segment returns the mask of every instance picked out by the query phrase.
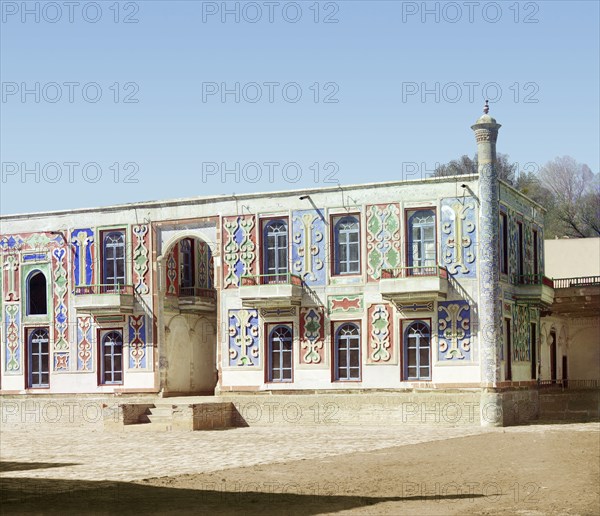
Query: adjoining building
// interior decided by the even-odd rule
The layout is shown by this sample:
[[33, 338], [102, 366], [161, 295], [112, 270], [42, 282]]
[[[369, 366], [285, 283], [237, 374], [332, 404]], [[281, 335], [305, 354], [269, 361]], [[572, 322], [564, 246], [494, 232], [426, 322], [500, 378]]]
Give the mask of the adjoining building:
[[486, 108], [473, 127], [478, 145], [479, 174], [271, 193], [220, 196], [1, 217], [2, 282], [1, 311], [1, 391], [4, 395], [150, 393], [163, 396], [255, 392], [319, 393], [412, 390], [481, 393], [482, 424], [506, 424], [507, 403], [525, 402], [537, 406], [537, 387], [541, 314], [552, 305], [555, 290], [544, 274], [543, 208], [498, 178], [495, 165], [498, 125]]
[[572, 388], [600, 386], [600, 238], [549, 240], [545, 241], [546, 273], [554, 279], [555, 299], [549, 311], [542, 319], [540, 346], [541, 350], [540, 381], [542, 385], [555, 385]]

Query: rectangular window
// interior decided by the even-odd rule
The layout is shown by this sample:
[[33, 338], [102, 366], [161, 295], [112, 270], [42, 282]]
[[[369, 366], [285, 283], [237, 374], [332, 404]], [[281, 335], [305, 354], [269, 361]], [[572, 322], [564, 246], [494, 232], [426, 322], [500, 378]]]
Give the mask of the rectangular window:
[[121, 330], [101, 330], [99, 335], [100, 361], [100, 383], [106, 385], [123, 383], [123, 338]]
[[539, 272], [539, 235], [537, 230], [533, 230], [533, 236], [532, 240], [533, 250], [533, 272], [537, 279]]
[[524, 280], [524, 258], [523, 235], [523, 224], [520, 222], [517, 223], [518, 234], [518, 238], [517, 247], [518, 245], [517, 254], [518, 259], [517, 263], [518, 271], [517, 269], [518, 278], [517, 282], [521, 284]]
[[535, 323], [531, 323], [530, 328], [531, 355], [531, 379], [534, 380], [537, 378], [537, 327]]
[[275, 219], [263, 221], [263, 239], [262, 243], [263, 255], [263, 283], [284, 283], [288, 281], [288, 227], [287, 220], [283, 219]]
[[436, 273], [436, 222], [435, 211], [431, 209], [422, 209], [418, 210], [412, 210], [407, 212], [407, 240], [408, 244], [407, 255], [408, 275], [431, 275]]
[[271, 324], [267, 326], [268, 336], [269, 361], [268, 382], [293, 382], [293, 330], [291, 324]]
[[179, 242], [180, 266], [180, 291], [182, 295], [193, 295], [194, 291], [193, 287], [195, 286], [194, 247], [194, 240], [191, 238], [185, 238]]
[[512, 380], [512, 346], [511, 323], [511, 318], [505, 318], [504, 330], [505, 336], [506, 347], [505, 366], [505, 380], [508, 381]]
[[126, 239], [124, 230], [111, 230], [102, 233], [102, 284], [109, 288], [112, 287], [126, 284]]
[[33, 388], [44, 388], [49, 387], [49, 328], [32, 328], [27, 331], [28, 353], [28, 387]]
[[360, 224], [358, 215], [345, 215], [341, 216], [333, 217], [334, 262], [333, 273], [337, 275], [341, 275], [360, 274], [361, 269], [360, 260]]
[[361, 377], [361, 339], [359, 322], [346, 322], [344, 323], [335, 323], [334, 342], [334, 380], [339, 381], [359, 381]]
[[431, 375], [430, 361], [431, 353], [431, 342], [430, 325], [425, 321], [414, 321], [405, 326], [403, 338], [404, 348], [404, 380], [431, 380]]
[[500, 256], [501, 274], [508, 274], [508, 224], [507, 217], [506, 213], [500, 212]]

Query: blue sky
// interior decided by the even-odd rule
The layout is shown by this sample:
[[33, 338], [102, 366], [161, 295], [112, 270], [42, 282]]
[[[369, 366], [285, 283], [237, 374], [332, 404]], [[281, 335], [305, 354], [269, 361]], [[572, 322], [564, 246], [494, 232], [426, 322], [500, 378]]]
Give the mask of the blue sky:
[[497, 148], [525, 169], [534, 170], [556, 156], [569, 155], [599, 172], [599, 2], [592, 2], [405, 2], [349, 1], [333, 2], [206, 2], [194, 1], [84, 2], [70, 8], [66, 2], [2, 2], [0, 69], [2, 86], [0, 134], [2, 171], [0, 199], [2, 214], [63, 209], [192, 196], [265, 191], [402, 179], [430, 173], [435, 165], [476, 151], [471, 126], [481, 112], [485, 95], [490, 97], [491, 113], [502, 125]]

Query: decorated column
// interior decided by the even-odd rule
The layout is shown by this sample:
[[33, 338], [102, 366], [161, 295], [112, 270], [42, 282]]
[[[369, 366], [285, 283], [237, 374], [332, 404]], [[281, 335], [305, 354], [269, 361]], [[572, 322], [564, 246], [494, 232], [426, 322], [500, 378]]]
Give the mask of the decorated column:
[[498, 173], [496, 165], [496, 144], [498, 131], [501, 126], [488, 114], [489, 109], [487, 100], [483, 114], [472, 127], [476, 138], [478, 149], [479, 200], [480, 198], [479, 267], [479, 336], [482, 395], [481, 404], [481, 425], [492, 426], [502, 425], [502, 410], [501, 395], [495, 391], [501, 378], [500, 367], [500, 347], [502, 343], [502, 328], [499, 280], [499, 258], [497, 249], [499, 236], [499, 190]]

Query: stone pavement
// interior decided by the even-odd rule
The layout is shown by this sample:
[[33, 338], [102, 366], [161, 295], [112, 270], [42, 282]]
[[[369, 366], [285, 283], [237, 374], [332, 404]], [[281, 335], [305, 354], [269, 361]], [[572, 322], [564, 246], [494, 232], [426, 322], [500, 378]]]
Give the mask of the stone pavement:
[[37, 468], [14, 468], [0, 473], [0, 477], [70, 479], [100, 481], [133, 481], [156, 477], [219, 471], [223, 469], [330, 456], [454, 438], [491, 432], [595, 431], [600, 430], [600, 423], [579, 423], [502, 428], [460, 427], [442, 427], [434, 425], [371, 426], [320, 425], [311, 427], [290, 425], [280, 428], [275, 426], [238, 428], [220, 431], [182, 432], [123, 432], [117, 433], [86, 431], [81, 429], [42, 429], [13, 432], [4, 431], [0, 435], [0, 456], [3, 463], [51, 463], [45, 467], [41, 464]]

